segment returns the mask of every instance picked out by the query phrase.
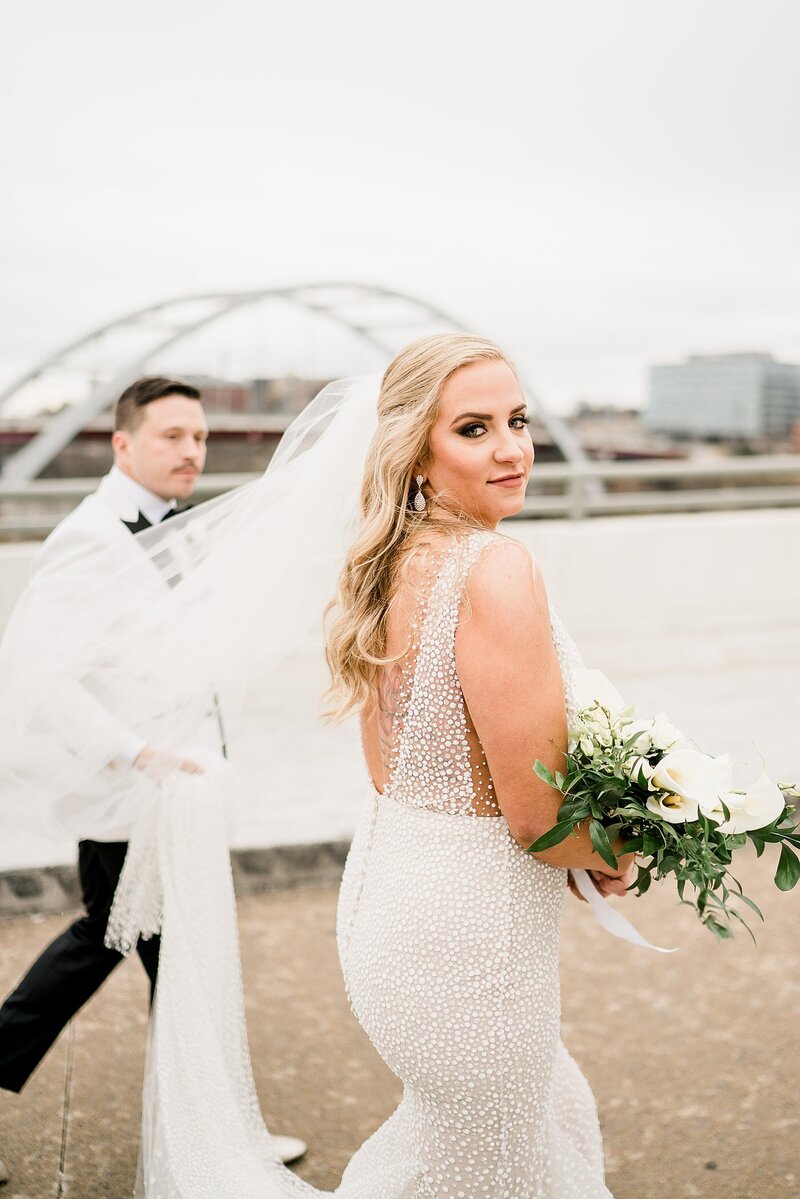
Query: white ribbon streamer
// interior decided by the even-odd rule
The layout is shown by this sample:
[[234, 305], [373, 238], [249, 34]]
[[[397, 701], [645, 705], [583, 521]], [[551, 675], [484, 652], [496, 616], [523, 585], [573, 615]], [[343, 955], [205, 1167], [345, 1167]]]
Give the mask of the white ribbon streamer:
[[642, 936], [629, 921], [610, 905], [598, 891], [587, 871], [580, 869], [576, 869], [571, 872], [577, 888], [581, 895], [588, 903], [596, 920], [604, 930], [615, 936], [632, 944], [661, 953], [672, 953], [678, 950], [664, 948], [653, 945]]

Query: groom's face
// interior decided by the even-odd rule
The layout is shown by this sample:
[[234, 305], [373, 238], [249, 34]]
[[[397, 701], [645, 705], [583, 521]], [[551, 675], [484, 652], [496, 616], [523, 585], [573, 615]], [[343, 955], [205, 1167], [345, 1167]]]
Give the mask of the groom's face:
[[138, 419], [132, 428], [115, 431], [112, 441], [116, 464], [123, 472], [164, 500], [190, 498], [205, 462], [208, 427], [201, 402], [178, 395], [168, 395], [143, 407], [137, 414]]

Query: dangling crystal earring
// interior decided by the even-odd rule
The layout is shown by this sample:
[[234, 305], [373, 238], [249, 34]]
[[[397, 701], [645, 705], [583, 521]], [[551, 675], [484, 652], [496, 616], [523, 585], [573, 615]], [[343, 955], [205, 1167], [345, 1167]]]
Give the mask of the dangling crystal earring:
[[416, 512], [421, 513], [426, 512], [426, 502], [425, 497], [422, 491], [422, 484], [424, 480], [424, 475], [417, 475], [415, 479], [418, 489], [413, 501], [413, 506]]

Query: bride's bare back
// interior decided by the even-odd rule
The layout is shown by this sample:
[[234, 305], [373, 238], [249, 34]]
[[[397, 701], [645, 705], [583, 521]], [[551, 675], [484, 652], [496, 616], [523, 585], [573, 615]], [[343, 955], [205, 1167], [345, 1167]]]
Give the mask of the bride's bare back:
[[[454, 541], [449, 535], [441, 534], [419, 538], [405, 553], [397, 571], [397, 586], [389, 608], [385, 654], [393, 661], [382, 669], [376, 702], [362, 713], [362, 738], [367, 765], [376, 790], [383, 793], [397, 780], [398, 765], [402, 776], [401, 752], [410, 706], [414, 700], [416, 679], [418, 692], [431, 691], [432, 671], [438, 675], [436, 693], [446, 692], [445, 709], [437, 717], [451, 722], [450, 736], [444, 742], [452, 752], [451, 770], [456, 775], [468, 765], [468, 779], [463, 780], [458, 799], [454, 801], [463, 814], [492, 817], [501, 815], [485, 755], [454, 670], [447, 661], [441, 661], [429, 648], [430, 639], [424, 635], [426, 620], [452, 618], [453, 612], [437, 611], [437, 581], [448, 566], [465, 573], [468, 568], [458, 551], [453, 563]], [[456, 620], [464, 618], [464, 603], [455, 614]], [[443, 763], [430, 766], [433, 774]], [[487, 533], [481, 540], [492, 539]]]

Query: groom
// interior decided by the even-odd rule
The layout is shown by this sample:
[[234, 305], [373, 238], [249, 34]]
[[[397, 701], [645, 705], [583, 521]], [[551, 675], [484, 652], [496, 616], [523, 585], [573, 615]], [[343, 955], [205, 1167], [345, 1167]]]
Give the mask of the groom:
[[[94, 491], [49, 535], [37, 559], [35, 571], [57, 572], [62, 561], [72, 562], [76, 551], [101, 549], [109, 561], [140, 553], [133, 535], [174, 515], [180, 502], [190, 499], [205, 462], [208, 428], [198, 389], [188, 384], [156, 376], [138, 380], [124, 391], [116, 405], [113, 437], [114, 467]], [[0, 1009], [0, 1088], [19, 1092], [67, 1022], [99, 988], [122, 957], [104, 945], [106, 925], [127, 850], [127, 843], [84, 840], [79, 843], [78, 868], [85, 913], [46, 948]], [[117, 770], [147, 770], [158, 756], [157, 751], [131, 735], [121, 743], [114, 764]], [[156, 986], [160, 938], [139, 941], [136, 949], [150, 981], [151, 1004]], [[305, 1152], [304, 1142], [292, 1137], [275, 1137], [276, 1149], [283, 1162], [293, 1161]], [[218, 753], [226, 753], [221, 724], [217, 721], [210, 732]], [[0, 1183], [5, 1170], [0, 1162]]]

